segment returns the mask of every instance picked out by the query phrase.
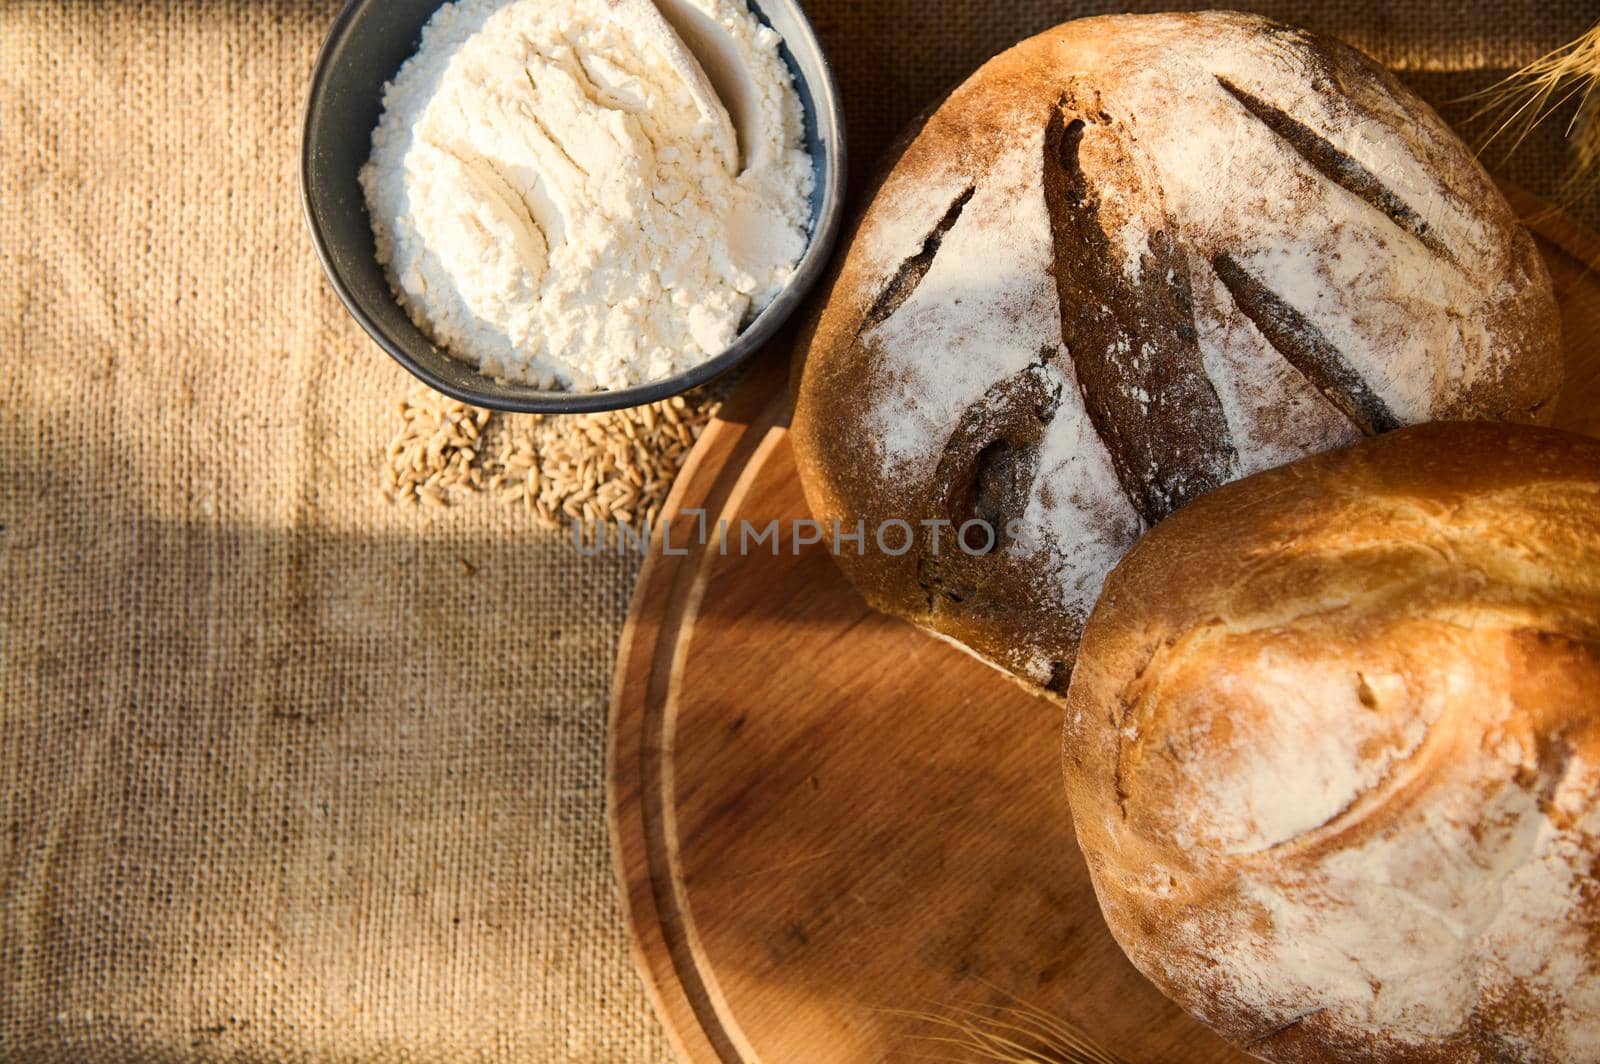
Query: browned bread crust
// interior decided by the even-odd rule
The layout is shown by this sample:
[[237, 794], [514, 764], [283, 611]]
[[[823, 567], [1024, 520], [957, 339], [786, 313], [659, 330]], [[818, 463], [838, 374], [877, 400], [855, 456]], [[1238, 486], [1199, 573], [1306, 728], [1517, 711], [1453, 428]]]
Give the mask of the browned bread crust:
[[[1469, 152], [1426, 105], [1354, 49], [1250, 15], [1207, 13], [1081, 19], [1026, 41], [983, 66], [920, 126], [872, 198], [802, 351], [792, 429], [807, 498], [820, 521], [868, 528], [866, 553], [841, 543], [841, 565], [874, 605], [946, 634], [1027, 681], [1064, 691], [1082, 624], [1106, 572], [1146, 528], [1189, 500], [1238, 476], [1408, 423], [1440, 418], [1541, 419], [1561, 379], [1557, 316], [1547, 277], [1531, 240]], [[994, 523], [1000, 542], [982, 557], [932, 544], [926, 521]], [[898, 555], [877, 549], [871, 532], [893, 518], [917, 528], [913, 549]]]
[[1171, 516], [1135, 547], [1110, 577], [1086, 630], [1068, 697], [1064, 761], [1074, 821], [1109, 926], [1136, 966], [1188, 1010], [1264, 1059], [1276, 1061], [1565, 1062], [1600, 1060], [1600, 520], [1600, 442], [1554, 430], [1482, 423], [1413, 427], [1232, 483]]

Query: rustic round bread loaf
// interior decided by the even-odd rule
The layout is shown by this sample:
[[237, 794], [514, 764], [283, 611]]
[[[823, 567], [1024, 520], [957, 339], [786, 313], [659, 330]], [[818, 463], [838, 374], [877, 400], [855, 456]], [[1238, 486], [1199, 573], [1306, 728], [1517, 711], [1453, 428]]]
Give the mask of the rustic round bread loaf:
[[[1239, 476], [1409, 423], [1440, 419], [1539, 420], [1550, 411], [1561, 375], [1557, 316], [1547, 275], [1532, 241], [1469, 151], [1425, 104], [1354, 49], [1255, 16], [1211, 13], [1093, 18], [1070, 23], [1022, 43], [983, 66], [917, 128], [868, 205], [798, 365], [793, 440], [807, 498], [819, 520], [865, 539], [835, 542], [844, 569], [874, 605], [939, 631], [1030, 682], [1064, 691], [1082, 624], [1108, 571], [1145, 529], [1185, 502]], [[994, 543], [975, 525], [963, 550], [951, 531], [972, 519], [989, 523]]]
[[1067, 700], [1064, 763], [1075, 824], [1109, 927], [1137, 967], [1190, 1012], [1268, 1061], [1561, 1062], [1600, 1061], [1600, 441], [1548, 429], [1476, 422], [1417, 426], [1250, 477], [1198, 500], [1162, 523], [1114, 571], [1088, 624]]

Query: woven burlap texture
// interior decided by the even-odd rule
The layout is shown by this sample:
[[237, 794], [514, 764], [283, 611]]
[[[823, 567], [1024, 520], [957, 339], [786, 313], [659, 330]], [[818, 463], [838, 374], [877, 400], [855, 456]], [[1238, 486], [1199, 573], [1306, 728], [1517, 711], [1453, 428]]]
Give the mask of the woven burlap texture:
[[[377, 489], [381, 455], [409, 381], [349, 320], [325, 286], [301, 224], [295, 180], [304, 82], [335, 5], [270, 0], [54, 3], [12, 1], [0, 7], [0, 812], [0, 1060], [653, 1060], [668, 1054], [634, 970], [612, 885], [602, 791], [607, 684], [638, 560], [624, 555], [579, 556], [564, 535], [536, 532], [523, 512], [481, 498], [444, 511], [387, 506]], [[844, 90], [858, 174], [900, 123], [992, 51], [1090, 5], [1041, 2], [811, 2]], [[1266, 5], [1264, 10], [1351, 38], [1442, 103], [1578, 33], [1593, 14], [1590, 0], [1479, 3], [1368, 2]], [[1553, 189], [1560, 160], [1553, 132], [1524, 146], [1511, 173], [1534, 188]]]

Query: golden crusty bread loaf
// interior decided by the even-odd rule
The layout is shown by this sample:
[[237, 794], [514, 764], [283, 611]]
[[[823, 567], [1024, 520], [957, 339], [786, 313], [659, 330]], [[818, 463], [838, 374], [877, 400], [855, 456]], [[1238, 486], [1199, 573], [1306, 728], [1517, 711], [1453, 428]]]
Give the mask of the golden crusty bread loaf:
[[1600, 1061], [1600, 441], [1547, 429], [1479, 422], [1416, 426], [1241, 480], [1199, 500], [1161, 523], [1114, 571], [1088, 624], [1068, 696], [1064, 762], [1075, 827], [1110, 928], [1137, 967], [1189, 1011], [1264, 1059], [1276, 1061], [1567, 1062]]
[[[1555, 304], [1536, 248], [1472, 155], [1427, 106], [1365, 57], [1344, 45], [1250, 15], [1206, 13], [1082, 19], [1028, 40], [987, 63], [920, 124], [871, 200], [801, 355], [792, 434], [806, 495], [817, 518], [851, 533], [864, 522], [866, 551], [840, 541], [840, 564], [872, 603], [953, 638], [1030, 682], [1064, 691], [1080, 630], [1107, 571], [1146, 528], [1189, 499], [1237, 477], [1396, 426], [1441, 418], [1541, 419], [1561, 376]], [[975, 530], [969, 555], [938, 522], [986, 521], [998, 532], [993, 550]], [[879, 550], [873, 532], [896, 519], [916, 529], [910, 549], [893, 528]]]

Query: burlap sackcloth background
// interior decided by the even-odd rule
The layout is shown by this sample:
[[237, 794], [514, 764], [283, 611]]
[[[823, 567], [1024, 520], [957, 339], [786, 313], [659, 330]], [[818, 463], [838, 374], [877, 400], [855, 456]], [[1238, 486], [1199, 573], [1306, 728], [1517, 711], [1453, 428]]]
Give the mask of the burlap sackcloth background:
[[[470, 502], [445, 511], [389, 506], [377, 490], [381, 454], [409, 380], [347, 318], [324, 283], [302, 228], [296, 188], [298, 129], [306, 75], [336, 5], [330, 0], [7, 2], [0, 9], [0, 867], [0, 1060], [648, 1060], [668, 1054], [634, 971], [611, 882], [603, 797], [605, 712], [613, 654], [638, 562], [628, 554], [580, 558], [565, 535], [536, 531], [521, 510]], [[987, 0], [810, 0], [844, 90], [857, 178], [901, 122], [989, 54], [1054, 21], [1122, 4]], [[1600, 11], [1594, 0], [1365, 2], [1244, 4], [1344, 36], [1392, 65], [1436, 104], [1451, 100], [1581, 32]], [[1549, 194], [1560, 179], [1559, 129], [1552, 124], [1504, 168], [1525, 185]]]

